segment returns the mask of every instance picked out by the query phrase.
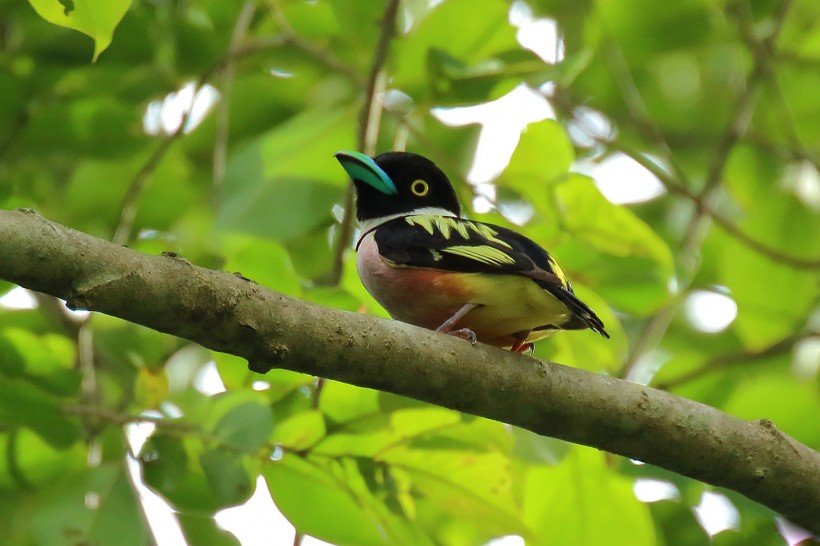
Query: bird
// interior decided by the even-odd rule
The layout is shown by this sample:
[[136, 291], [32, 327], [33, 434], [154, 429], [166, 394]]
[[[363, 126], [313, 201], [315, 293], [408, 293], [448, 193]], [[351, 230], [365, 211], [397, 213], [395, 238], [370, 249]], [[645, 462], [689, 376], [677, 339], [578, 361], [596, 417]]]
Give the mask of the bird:
[[359, 222], [359, 232], [355, 245], [357, 253], [357, 271], [365, 288], [393, 319], [458, 337], [520, 352], [533, 350], [533, 343], [558, 331], [590, 329], [606, 338], [610, 338], [603, 323], [593, 310], [575, 295], [571, 283], [553, 256], [529, 238], [508, 228], [464, 218], [453, 184], [434, 162], [419, 154], [396, 151], [383, 153], [374, 157], [356, 151], [340, 151], [334, 155], [352, 181], [356, 194], [356, 215]]

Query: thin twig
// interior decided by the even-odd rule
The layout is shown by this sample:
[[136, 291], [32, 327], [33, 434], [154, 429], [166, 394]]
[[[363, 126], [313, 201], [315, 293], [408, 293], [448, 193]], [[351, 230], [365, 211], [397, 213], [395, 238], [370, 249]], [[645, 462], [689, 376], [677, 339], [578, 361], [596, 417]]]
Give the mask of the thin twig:
[[629, 114], [629, 118], [643, 138], [656, 150], [662, 151], [665, 156], [665, 160], [677, 177], [683, 179], [683, 171], [676, 166], [675, 155], [659, 127], [655, 124], [650, 115], [649, 110], [641, 95], [618, 42], [611, 41], [606, 49], [608, 59], [625, 105]]
[[786, 12], [790, 7], [792, 0], [786, 0], [778, 4], [778, 11], [773, 17], [776, 24], [770, 34], [761, 40], [753, 30], [754, 24], [750, 8], [747, 4], [739, 12], [744, 24], [740, 25], [742, 39], [749, 49], [753, 51], [761, 69], [765, 71], [776, 101], [782, 115], [779, 117], [785, 122], [780, 125], [785, 131], [788, 142], [794, 152], [791, 156], [809, 160], [817, 167], [818, 161], [817, 156], [804, 146], [796, 129], [796, 120], [787, 100], [777, 74], [778, 67], [773, 50], [777, 39], [782, 29]]
[[310, 57], [324, 65], [332, 71], [343, 75], [358, 85], [364, 85], [365, 81], [359, 72], [334, 56], [328, 50], [318, 46], [302, 37], [292, 26], [285, 15], [277, 0], [266, 0], [266, 5], [271, 16], [279, 27], [279, 32], [286, 43], [302, 51]]
[[119, 413], [111, 409], [94, 405], [84, 405], [80, 406], [64, 406], [62, 410], [66, 415], [70, 415], [95, 418], [112, 424], [123, 425], [137, 423], [148, 423], [153, 424], [160, 428], [177, 431], [185, 433], [197, 432], [201, 430], [195, 425], [183, 423], [169, 419], [165, 417], [156, 417], [148, 415], [135, 415]]
[[[227, 151], [233, 84], [235, 75], [236, 59], [232, 58], [225, 65], [222, 72], [221, 99], [216, 109], [216, 125], [213, 154], [212, 179], [212, 199], [215, 207], [220, 201], [222, 183], [224, 179], [227, 156]], [[256, 2], [252, 0], [245, 0], [234, 27], [230, 40], [229, 51], [236, 51], [245, 40], [247, 33], [256, 10]]]
[[[83, 320], [77, 332], [76, 343], [76, 352], [77, 366], [81, 374], [81, 385], [82, 399], [85, 404], [92, 405], [99, 404], [101, 397], [97, 381], [97, 375], [94, 357], [94, 331], [92, 327], [93, 313], [89, 313]], [[87, 442], [86, 465], [92, 469], [98, 467], [102, 461], [102, 441], [93, 423], [85, 419], [84, 424], [87, 431]]]
[[742, 351], [718, 356], [708, 360], [698, 367], [677, 377], [658, 384], [656, 388], [664, 390], [669, 390], [709, 374], [740, 364], [746, 365], [754, 361], [778, 355], [790, 351], [797, 343], [806, 339], [820, 338], [820, 332], [810, 332], [808, 333], [793, 333], [765, 348], [753, 351]]
[[[386, 81], [383, 68], [388, 56], [390, 43], [395, 34], [398, 11], [400, 0], [388, 0], [380, 26], [380, 33], [369, 72], [364, 102], [360, 113], [357, 134], [357, 149], [369, 155], [373, 155], [382, 107], [381, 99]], [[330, 285], [337, 285], [341, 280], [344, 262], [344, 256], [353, 233], [354, 213], [354, 190], [351, 184], [347, 189], [344, 204], [344, 213], [335, 243], [332, 269], [330, 279]]]
[[651, 172], [669, 192], [691, 201], [700, 212], [707, 216], [719, 227], [728, 234], [746, 246], [772, 261], [802, 270], [815, 270], [820, 269], [820, 257], [812, 257], [806, 258], [798, 257], [767, 245], [755, 239], [744, 232], [733, 222], [723, 216], [708, 204], [704, 203], [700, 197], [672, 177], [655, 163], [639, 152], [619, 143], [609, 143], [612, 148], [628, 156]]
[[91, 419], [110, 424], [122, 426], [137, 423], [148, 423], [154, 425], [165, 433], [176, 437], [185, 438], [193, 436], [205, 443], [216, 446], [239, 455], [255, 455], [266, 454], [262, 460], [268, 460], [267, 455], [276, 447], [272, 444], [266, 444], [254, 451], [249, 451], [239, 446], [225, 441], [199, 426], [194, 424], [181, 422], [164, 417], [124, 414], [102, 406], [91, 404], [78, 406], [64, 406], [62, 410], [64, 414], [79, 416], [87, 420]]
[[120, 426], [137, 423], [148, 423], [154, 425], [165, 433], [183, 438], [193, 436], [204, 442], [227, 450], [240, 455], [254, 455], [265, 454], [262, 460], [268, 460], [268, 455], [277, 445], [264, 443], [258, 450], [250, 451], [239, 446], [225, 441], [210, 432], [195, 424], [183, 422], [162, 416], [158, 417], [146, 415], [136, 415], [120, 413], [115, 410], [97, 405], [91, 404], [76, 406], [64, 406], [62, 410], [64, 414], [78, 416]]
[[[131, 181], [121, 207], [120, 219], [113, 237], [112, 241], [118, 244], [125, 245], [129, 242], [138, 208], [138, 199], [150, 176], [158, 166], [170, 148], [172, 144], [182, 133], [192, 108], [188, 108], [183, 116], [179, 128], [172, 134], [162, 139], [146, 162]], [[194, 98], [197, 92], [194, 91]]]
[[768, 153], [793, 161], [803, 161], [812, 165], [816, 170], [820, 171], [820, 159], [811, 151], [805, 148], [795, 147], [778, 142], [771, 138], [769, 134], [754, 130], [750, 130], [745, 140]]
[[93, 331], [91, 328], [91, 320], [92, 314], [89, 314], [82, 322], [77, 331], [77, 339], [76, 357], [77, 367], [82, 375], [82, 380], [81, 387], [83, 400], [87, 404], [95, 404], [99, 402], [99, 395], [97, 388], [96, 373], [94, 363], [93, 338]]

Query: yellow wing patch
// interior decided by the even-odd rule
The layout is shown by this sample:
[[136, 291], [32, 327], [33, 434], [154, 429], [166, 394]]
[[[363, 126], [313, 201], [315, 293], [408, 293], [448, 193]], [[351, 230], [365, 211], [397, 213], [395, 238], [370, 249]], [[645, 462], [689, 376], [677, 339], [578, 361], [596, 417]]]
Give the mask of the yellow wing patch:
[[554, 274], [558, 277], [562, 284], [565, 289], [568, 287], [568, 281], [566, 275], [556, 260], [551, 256], [549, 256], [549, 263], [552, 269]]
[[413, 226], [417, 225], [421, 227], [431, 235], [435, 233], [434, 222], [435, 216], [427, 215], [421, 215], [417, 216], [409, 216], [404, 219], [409, 225]]
[[484, 245], [472, 246], [463, 245], [461, 246], [452, 246], [441, 249], [441, 252], [464, 257], [472, 260], [490, 265], [495, 265], [499, 266], [515, 264], [515, 260], [503, 251], [496, 248]]
[[507, 248], [513, 248], [506, 242], [496, 237], [499, 233], [487, 225], [475, 223], [467, 220], [458, 218], [439, 215], [415, 215], [405, 217], [405, 221], [412, 226], [420, 226], [432, 236], [437, 230], [445, 240], [449, 240], [454, 232], [459, 234], [463, 239], [467, 240], [471, 239], [471, 233], [477, 235], [480, 239], [492, 242]]

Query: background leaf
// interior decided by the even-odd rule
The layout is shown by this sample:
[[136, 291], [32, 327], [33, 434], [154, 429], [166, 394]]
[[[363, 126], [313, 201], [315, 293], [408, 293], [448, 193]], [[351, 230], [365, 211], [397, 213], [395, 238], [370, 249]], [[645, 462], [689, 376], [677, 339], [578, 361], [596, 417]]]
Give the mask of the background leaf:
[[114, 30], [131, 5], [131, 0], [113, 0], [100, 4], [91, 2], [87, 0], [73, 0], [62, 2], [55, 0], [28, 0], [41, 17], [53, 24], [74, 29], [90, 36], [95, 42], [94, 54], [93, 59], [96, 61], [100, 54], [110, 45]]

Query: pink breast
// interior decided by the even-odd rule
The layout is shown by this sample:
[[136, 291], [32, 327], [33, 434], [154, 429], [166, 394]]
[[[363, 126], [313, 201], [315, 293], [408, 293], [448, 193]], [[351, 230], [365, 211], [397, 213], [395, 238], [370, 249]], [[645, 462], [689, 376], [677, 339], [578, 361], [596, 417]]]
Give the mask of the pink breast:
[[361, 280], [368, 291], [395, 319], [427, 328], [435, 329], [469, 301], [470, 296], [458, 278], [458, 274], [427, 269], [389, 266], [380, 256], [375, 242], [370, 234], [360, 243], [357, 259], [357, 267]]

